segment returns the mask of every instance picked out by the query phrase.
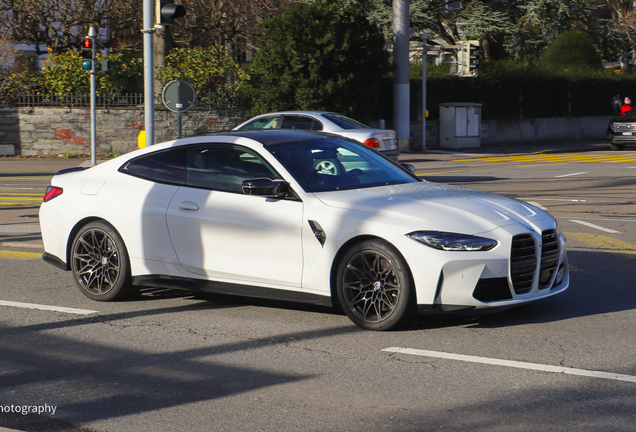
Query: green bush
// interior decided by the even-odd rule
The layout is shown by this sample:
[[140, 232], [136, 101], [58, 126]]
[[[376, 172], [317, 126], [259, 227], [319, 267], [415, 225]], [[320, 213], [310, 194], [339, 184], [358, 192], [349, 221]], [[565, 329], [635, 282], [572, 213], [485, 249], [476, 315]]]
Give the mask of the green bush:
[[[33, 93], [62, 95], [69, 94], [87, 94], [90, 90], [90, 74], [81, 69], [81, 59], [78, 51], [69, 51], [65, 53], [52, 55], [44, 62], [43, 70], [38, 71], [33, 68], [24, 68], [21, 72], [12, 74], [8, 78], [12, 93]], [[96, 63], [96, 86], [98, 94], [125, 93], [143, 92], [143, 67], [141, 57], [127, 56], [121, 53], [104, 56], [98, 52]], [[112, 63], [107, 72], [101, 73], [101, 62], [102, 58]]]
[[563, 72], [580, 72], [601, 71], [602, 65], [602, 60], [591, 40], [586, 34], [580, 32], [568, 31], [558, 36], [546, 49], [541, 59], [541, 65], [548, 70]]
[[212, 104], [216, 96], [227, 96], [236, 92], [245, 75], [236, 61], [232, 59], [222, 47], [209, 47], [207, 48], [189, 48], [175, 49], [172, 54], [166, 57], [166, 64], [157, 74], [158, 79], [165, 85], [174, 80], [185, 80], [193, 86], [197, 94], [197, 98], [204, 103]]
[[243, 89], [252, 96], [253, 114], [284, 109], [317, 110], [335, 111], [367, 121], [379, 103], [380, 81], [390, 70], [388, 54], [384, 48], [384, 37], [377, 27], [369, 22], [362, 8], [342, 3], [336, 0], [326, 0], [286, 10], [280, 18], [273, 19], [264, 23], [264, 33], [258, 41], [258, 50]]

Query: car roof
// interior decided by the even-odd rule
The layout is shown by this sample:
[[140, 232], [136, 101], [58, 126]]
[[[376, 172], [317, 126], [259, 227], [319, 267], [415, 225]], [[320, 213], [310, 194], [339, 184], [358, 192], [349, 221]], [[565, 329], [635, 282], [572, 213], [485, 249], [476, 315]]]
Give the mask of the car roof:
[[318, 131], [297, 130], [277, 129], [271, 129], [269, 130], [242, 130], [204, 135], [196, 135], [200, 138], [205, 137], [221, 136], [236, 137], [241, 137], [251, 139], [260, 143], [267, 147], [273, 145], [292, 142], [297, 142], [309, 140], [314, 140], [319, 137], [326, 138], [331, 138], [346, 139], [341, 136]]
[[316, 115], [321, 116], [325, 114], [337, 114], [337, 113], [329, 111], [309, 111], [298, 110], [294, 111], [281, 111], [262, 114], [254, 117], [255, 118], [264, 116], [279, 115]]

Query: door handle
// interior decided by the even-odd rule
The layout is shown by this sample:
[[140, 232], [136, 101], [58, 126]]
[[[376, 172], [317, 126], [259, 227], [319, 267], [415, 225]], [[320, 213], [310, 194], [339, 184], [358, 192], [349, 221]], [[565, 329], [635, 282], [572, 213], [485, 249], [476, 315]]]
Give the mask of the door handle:
[[190, 211], [195, 212], [199, 210], [199, 206], [195, 203], [193, 202], [187, 201], [180, 204], [179, 205], [179, 209], [183, 211]]

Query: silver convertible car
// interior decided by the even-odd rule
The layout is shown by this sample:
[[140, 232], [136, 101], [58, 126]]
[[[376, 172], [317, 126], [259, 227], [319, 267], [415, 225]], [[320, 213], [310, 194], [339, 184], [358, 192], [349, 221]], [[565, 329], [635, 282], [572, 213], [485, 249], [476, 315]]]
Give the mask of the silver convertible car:
[[491, 193], [423, 181], [410, 172], [358, 142], [337, 136], [301, 131], [246, 131], [181, 139], [138, 150], [91, 168], [62, 171], [53, 178], [39, 213], [45, 249], [44, 260], [70, 272], [81, 292], [93, 300], [106, 301], [127, 297], [138, 286], [200, 290], [341, 307], [354, 323], [367, 330], [390, 330], [406, 323], [417, 314], [505, 308], [559, 294], [568, 288], [569, 274], [564, 238], [551, 215], [524, 202]]

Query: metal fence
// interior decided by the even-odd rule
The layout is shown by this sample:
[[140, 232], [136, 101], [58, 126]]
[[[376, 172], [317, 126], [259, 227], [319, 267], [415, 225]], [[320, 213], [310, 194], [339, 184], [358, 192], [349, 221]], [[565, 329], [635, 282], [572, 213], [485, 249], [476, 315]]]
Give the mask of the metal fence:
[[[90, 107], [90, 94], [67, 94], [63, 95], [43, 94], [20, 94], [7, 104], [8, 106], [27, 107]], [[249, 108], [251, 100], [248, 96], [234, 93], [217, 93], [219, 94], [197, 96], [197, 102], [195, 106], [200, 108], [219, 109], [245, 109]], [[96, 95], [96, 107], [102, 109], [118, 107], [143, 107], [144, 103], [144, 93], [129, 93], [125, 94]]]

